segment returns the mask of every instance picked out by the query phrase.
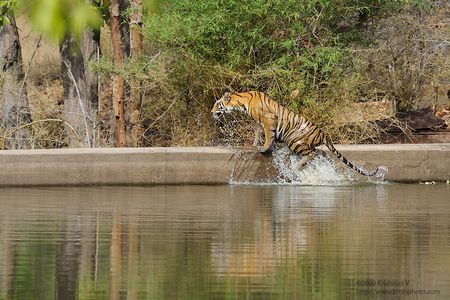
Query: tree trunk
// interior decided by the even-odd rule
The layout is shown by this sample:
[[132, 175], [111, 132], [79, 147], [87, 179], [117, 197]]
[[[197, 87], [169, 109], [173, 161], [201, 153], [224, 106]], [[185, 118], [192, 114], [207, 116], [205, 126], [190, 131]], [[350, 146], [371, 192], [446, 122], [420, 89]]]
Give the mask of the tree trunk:
[[127, 289], [127, 300], [135, 300], [139, 299], [139, 284], [138, 286], [139, 278], [139, 226], [139, 211], [133, 208], [128, 217], [128, 251], [127, 255], [128, 261], [127, 278], [128, 276]]
[[130, 30], [131, 34], [130, 45], [130, 51], [132, 56], [136, 57], [142, 54], [143, 49], [142, 38], [142, 33], [141, 31], [142, 27], [143, 9], [143, 5], [141, 0], [131, 0], [130, 4], [132, 13], [130, 16], [130, 25], [131, 29]]
[[80, 39], [69, 33], [66, 35], [60, 48], [62, 62], [64, 93], [64, 112], [66, 121], [74, 128], [78, 136], [70, 136], [69, 143], [71, 147], [78, 146], [89, 147], [98, 146], [98, 140], [96, 131], [97, 123], [98, 99], [97, 91], [98, 85], [97, 75], [89, 71], [88, 64], [91, 59], [95, 59], [98, 55], [99, 43], [99, 34], [95, 31], [91, 29], [86, 29]]
[[[142, 97], [141, 88], [142, 84], [139, 79], [131, 81], [131, 86], [130, 93], [131, 91], [130, 108], [130, 134], [132, 146], [137, 147], [142, 146], [142, 136], [144, 131], [141, 119], [141, 113]], [[141, 55], [143, 50], [142, 37], [141, 28], [142, 30], [142, 22], [143, 6], [141, 0], [132, 0], [130, 2], [132, 13], [130, 17], [130, 39], [131, 57], [135, 59]]]
[[11, 226], [15, 223], [15, 217], [5, 213], [5, 215], [0, 222], [0, 226], [3, 228], [0, 234], [0, 252], [2, 256], [2, 267], [0, 270], [0, 278], [2, 278], [0, 285], [0, 299], [9, 299], [13, 297], [11, 292], [13, 286], [14, 278], [17, 278], [16, 270], [17, 270], [16, 266], [18, 255], [19, 245], [10, 238], [15, 235], [15, 227]]
[[100, 55], [100, 29], [87, 28], [83, 34], [82, 47], [82, 51], [84, 60], [85, 70], [85, 74], [87, 86], [86, 93], [86, 98], [89, 105], [89, 109], [93, 120], [93, 133], [91, 137], [92, 139], [92, 147], [96, 147], [100, 146], [99, 131], [98, 126], [99, 96], [99, 80], [98, 73], [92, 71], [89, 67], [90, 61], [95, 61], [99, 59]]
[[[121, 44], [124, 57], [129, 57], [130, 55], [131, 48], [130, 47], [130, 23], [127, 17], [121, 14], [120, 18], [120, 22]], [[120, 12], [125, 12], [130, 9], [130, 0], [119, 0], [119, 8]]]
[[79, 261], [81, 250], [80, 244], [82, 229], [82, 224], [78, 215], [73, 215], [63, 224], [63, 228], [59, 228], [62, 233], [62, 239], [59, 243], [58, 250], [56, 254], [56, 268], [55, 285], [56, 299], [73, 300], [77, 299], [79, 266]]
[[[113, 74], [113, 101], [115, 120], [115, 143], [116, 147], [125, 147], [126, 145], [125, 109], [124, 96], [125, 98], [124, 87], [125, 85], [124, 78], [118, 74]], [[123, 67], [124, 56], [121, 43], [120, 20], [120, 0], [111, 0], [110, 5], [111, 43], [112, 41], [113, 61], [117, 67]]]
[[86, 95], [86, 89], [87, 85], [85, 75], [85, 68], [81, 48], [80, 41], [71, 34], [67, 33], [61, 45], [60, 51], [61, 55], [61, 63], [63, 79], [64, 95], [64, 111], [65, 121], [69, 123], [75, 130], [75, 134], [69, 133], [69, 147], [75, 147], [80, 146], [85, 147], [89, 147], [91, 142], [91, 121], [89, 117]]
[[111, 245], [110, 256], [110, 272], [111, 274], [110, 285], [111, 283], [109, 299], [114, 300], [119, 300], [121, 299], [120, 295], [122, 276], [121, 277], [122, 269], [122, 245], [123, 241], [122, 239], [123, 235], [122, 218], [121, 214], [118, 212], [113, 212], [112, 215]]
[[8, 15], [11, 23], [0, 28], [0, 70], [3, 80], [0, 80], [0, 86], [3, 91], [2, 116], [3, 142], [2, 148], [13, 149], [18, 149], [29, 148], [29, 141], [31, 134], [30, 127], [23, 127], [31, 122], [31, 117], [27, 97], [25, 78], [22, 61], [21, 50], [18, 32], [13, 14]]

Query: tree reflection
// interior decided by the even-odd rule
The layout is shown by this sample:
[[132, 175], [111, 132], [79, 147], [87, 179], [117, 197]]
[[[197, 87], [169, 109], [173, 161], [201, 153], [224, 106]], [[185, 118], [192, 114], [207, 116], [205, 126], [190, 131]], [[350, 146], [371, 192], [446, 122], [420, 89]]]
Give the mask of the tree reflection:
[[[305, 298], [339, 298], [353, 292], [355, 279], [365, 278], [406, 278], [420, 287], [441, 288], [441, 296], [447, 293], [448, 269], [441, 262], [449, 260], [449, 218], [441, 212], [448, 211], [448, 203], [440, 193], [430, 200], [423, 200], [421, 188], [408, 192], [399, 187], [369, 187], [354, 188], [280, 187], [167, 187], [132, 189], [114, 188], [86, 190], [63, 190], [64, 204], [60, 200], [61, 190], [33, 191], [33, 196], [14, 193], [14, 197], [4, 199], [0, 217], [0, 299], [205, 299], [278, 298], [282, 299]], [[42, 193], [49, 198], [36, 202], [36, 194]], [[411, 198], [404, 204], [400, 199], [404, 194]], [[440, 276], [416, 277], [431, 272]]]

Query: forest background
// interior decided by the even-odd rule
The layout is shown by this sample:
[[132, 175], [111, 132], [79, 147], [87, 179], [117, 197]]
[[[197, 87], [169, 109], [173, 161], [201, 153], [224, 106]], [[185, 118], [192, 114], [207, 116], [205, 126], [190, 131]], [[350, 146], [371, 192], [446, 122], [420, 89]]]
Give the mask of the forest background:
[[210, 108], [225, 91], [259, 90], [326, 129], [336, 142], [346, 143], [379, 142], [382, 130], [376, 120], [390, 120], [408, 133], [408, 128], [395, 118], [396, 113], [424, 107], [441, 110], [449, 106], [450, 88], [450, 7], [449, 1], [409, 0], [304, 0], [207, 0], [197, 1], [175, 0], [158, 1], [122, 0], [57, 0], [9, 1], [1, 0], [0, 7], [0, 98], [1, 109], [0, 149], [133, 146], [176, 146], [251, 145], [257, 141], [254, 122], [243, 116], [235, 115], [227, 116], [218, 124], [211, 119]]

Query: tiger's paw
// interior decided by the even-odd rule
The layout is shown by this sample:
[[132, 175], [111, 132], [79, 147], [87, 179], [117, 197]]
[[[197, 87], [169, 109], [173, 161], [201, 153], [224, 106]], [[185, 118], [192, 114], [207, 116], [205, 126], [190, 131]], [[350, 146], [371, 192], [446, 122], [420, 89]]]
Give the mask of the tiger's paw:
[[270, 146], [269, 148], [266, 148], [262, 146], [258, 146], [257, 149], [260, 153], [266, 155], [266, 154], [270, 154], [271, 152]]

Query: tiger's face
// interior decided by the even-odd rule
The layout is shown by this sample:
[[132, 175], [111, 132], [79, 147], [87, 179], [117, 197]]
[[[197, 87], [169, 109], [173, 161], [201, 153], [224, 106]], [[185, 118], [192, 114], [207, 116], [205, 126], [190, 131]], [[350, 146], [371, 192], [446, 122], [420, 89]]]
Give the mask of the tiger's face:
[[239, 110], [243, 111], [244, 109], [243, 105], [239, 102], [237, 97], [233, 97], [229, 92], [226, 92], [220, 99], [216, 101], [211, 111], [212, 115], [216, 119], [220, 118], [221, 115], [225, 113], [229, 113], [235, 110]]
[[212, 112], [214, 118], [217, 119], [224, 113], [228, 113], [229, 111], [229, 109], [228, 108], [231, 97], [230, 98], [230, 93], [226, 92], [220, 99], [216, 101], [211, 111], [211, 114]]

